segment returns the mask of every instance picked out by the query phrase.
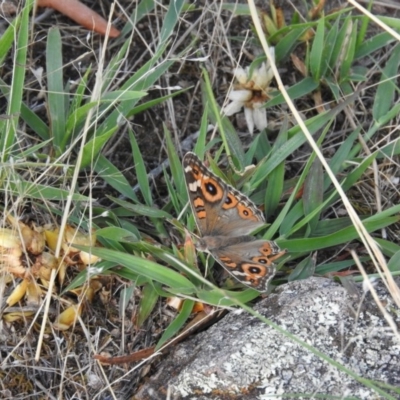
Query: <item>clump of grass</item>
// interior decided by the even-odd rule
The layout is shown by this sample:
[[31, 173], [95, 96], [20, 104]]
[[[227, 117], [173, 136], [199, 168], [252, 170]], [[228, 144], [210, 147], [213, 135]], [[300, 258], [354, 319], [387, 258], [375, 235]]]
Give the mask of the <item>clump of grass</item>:
[[[271, 16], [263, 13], [264, 29], [257, 22], [260, 14], [253, 7], [222, 5], [233, 14], [252, 14], [255, 28], [254, 45], [266, 51], [249, 65], [252, 70], [269, 57], [266, 44], [275, 45], [276, 65], [291, 69], [296, 77], [289, 82], [276, 72], [277, 90], [268, 93], [267, 112], [279, 117], [279, 132], [261, 131], [245, 146], [232, 121], [221, 112], [223, 104], [217, 96], [208, 68], [202, 68], [201, 91], [204, 106], [194, 152], [209, 161], [212, 170], [264, 207], [269, 224], [257, 235], [275, 241], [289, 253], [280, 263], [273, 286], [309, 277], [315, 274], [359, 281], [366, 278], [356, 271], [361, 260], [370, 277], [379, 275], [389, 282], [398, 274], [399, 245], [391, 239], [391, 227], [399, 222], [399, 205], [389, 197], [399, 197], [394, 182], [400, 143], [391, 126], [397, 126], [398, 104], [395, 100], [398, 89], [396, 81], [400, 48], [390, 31], [370, 33], [371, 19], [366, 15], [355, 15], [351, 8], [324, 15], [322, 9], [313, 10], [305, 21], [295, 14], [290, 25], [281, 24], [274, 8]], [[132, 43], [129, 31], [153, 8], [144, 1], [125, 28], [114, 56], [105, 64], [105, 51], [101, 54], [97, 65], [88, 68], [74, 89], [64, 82], [61, 35], [57, 27], [49, 29], [46, 45], [47, 112], [45, 118], [31, 110], [25, 102], [25, 78], [29, 37], [28, 22], [32, 2], [28, 2], [19, 16], [0, 39], [0, 61], [15, 44], [15, 60], [11, 85], [0, 80], [0, 88], [7, 101], [6, 117], [0, 120], [1, 140], [1, 192], [4, 199], [3, 211], [18, 216], [25, 203], [30, 201], [33, 209], [59, 223], [61, 233], [71, 224], [88, 233], [96, 231], [97, 247], [75, 246], [101, 258], [100, 262], [71, 274], [58, 292], [62, 296], [70, 295], [99, 277], [117, 277], [125, 286], [120, 291], [120, 315], [124, 315], [134, 292], [140, 294], [133, 320], [136, 330], [146, 326], [163, 300], [177, 295], [183, 299], [180, 311], [170, 319], [163, 335], [158, 335], [157, 349], [163, 346], [193, 318], [191, 313], [198, 301], [214, 308], [240, 306], [250, 311], [247, 304], [259, 296], [257, 291], [241, 287], [229, 279], [220, 288], [213, 272], [213, 261], [196, 254], [188, 232], [196, 231], [194, 220], [187, 206], [188, 201], [181, 161], [182, 152], [165, 124], [163, 131], [163, 140], [167, 161], [161, 169], [165, 186], [162, 200], [152, 184], [143, 151], [129, 119], [181, 94], [183, 89], [149, 100], [146, 96], [156, 83], [189, 51], [193, 43], [182, 49], [170, 42], [185, 9], [183, 1], [166, 9], [157, 43], [152, 48], [152, 54], [132, 75], [120, 80]], [[124, 127], [136, 181], [135, 187], [119, 168], [101, 152]], [[107, 195], [107, 208], [94, 201], [92, 184], [93, 176], [106, 182], [115, 192]], [[29, 147], [17, 127], [25, 123], [36, 141]], [[56, 257], [63, 258], [62, 233], [54, 252]], [[362, 253], [361, 258], [346, 253], [349, 243]], [[48, 327], [46, 313], [41, 323], [42, 336]], [[79, 190], [84, 176], [88, 177], [88, 188]], [[217, 128], [218, 134], [208, 135], [210, 123]], [[398, 20], [385, 19], [386, 24], [398, 27]], [[334, 135], [339, 123], [344, 135]], [[288, 102], [292, 113], [288, 115], [285, 107]], [[295, 106], [303, 110], [300, 118]], [[48, 290], [47, 305], [52, 301]], [[369, 108], [364, 108], [368, 94]], [[56, 283], [56, 269], [51, 278]], [[217, 166], [226, 159], [224, 168]], [[76, 304], [85, 303], [81, 296]]]

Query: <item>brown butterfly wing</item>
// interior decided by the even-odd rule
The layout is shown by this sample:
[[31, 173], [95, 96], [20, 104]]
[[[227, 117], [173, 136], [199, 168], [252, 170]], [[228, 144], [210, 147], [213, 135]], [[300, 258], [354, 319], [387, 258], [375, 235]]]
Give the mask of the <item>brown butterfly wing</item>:
[[234, 236], [247, 235], [265, 223], [264, 217], [262, 213], [249, 198], [242, 194], [231, 186], [227, 184], [205, 167], [198, 157], [193, 153], [187, 153], [183, 160], [183, 164], [189, 197], [199, 230], [203, 236]]

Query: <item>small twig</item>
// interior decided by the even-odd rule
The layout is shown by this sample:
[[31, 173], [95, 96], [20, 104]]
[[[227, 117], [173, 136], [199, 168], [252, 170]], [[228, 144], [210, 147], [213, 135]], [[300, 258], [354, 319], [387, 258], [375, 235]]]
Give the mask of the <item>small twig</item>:
[[[108, 22], [97, 13], [77, 0], [37, 0], [35, 4], [39, 7], [47, 7], [52, 8], [67, 16], [82, 26], [88, 29], [99, 33], [103, 35], [107, 33]], [[109, 31], [109, 35], [112, 39], [121, 35], [119, 30], [112, 26]]]
[[111, 357], [107, 357], [100, 355], [94, 355], [94, 358], [102, 363], [113, 365], [140, 361], [153, 355], [165, 354], [169, 350], [171, 345], [175, 345], [177, 344], [205, 325], [207, 325], [216, 318], [218, 319], [226, 313], [225, 309], [217, 310], [210, 313], [202, 312], [197, 315], [185, 328], [180, 335], [171, 339], [162, 346], [156, 354], [155, 351], [155, 346], [150, 347], [125, 356]]

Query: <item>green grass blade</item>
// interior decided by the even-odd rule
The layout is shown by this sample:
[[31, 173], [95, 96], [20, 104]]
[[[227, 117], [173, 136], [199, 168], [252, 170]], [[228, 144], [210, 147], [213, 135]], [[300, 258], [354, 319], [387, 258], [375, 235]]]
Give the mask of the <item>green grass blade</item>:
[[160, 41], [158, 47], [163, 47], [172, 34], [173, 34], [180, 16], [181, 11], [186, 2], [185, 0], [176, 0], [169, 3], [168, 11], [165, 16], [163, 21], [163, 25], [160, 34]]
[[115, 262], [123, 266], [135, 274], [168, 286], [178, 292], [188, 294], [194, 293], [196, 288], [190, 281], [179, 273], [173, 270], [149, 260], [139, 257], [107, 249], [95, 247], [89, 248], [82, 246], [78, 246], [85, 251], [88, 251], [104, 260]]
[[[323, 202], [323, 171], [321, 162], [316, 158], [313, 162], [306, 178], [304, 184], [303, 200], [304, 212], [306, 216], [312, 213], [316, 210], [320, 208]], [[316, 226], [318, 222], [320, 216], [321, 210], [308, 222], [309, 231], [312, 232]]]
[[[283, 160], [270, 174], [268, 180], [267, 188], [265, 192], [264, 207], [267, 221], [274, 215], [282, 196], [284, 180], [285, 168], [285, 163]], [[287, 139], [287, 120], [285, 120], [282, 126], [281, 131], [277, 138], [275, 142], [272, 150], [273, 152], [278, 151], [278, 149], [286, 143]]]
[[350, 14], [345, 19], [337, 35], [337, 39], [334, 44], [331, 55], [331, 58], [329, 64], [332, 69], [332, 70], [336, 70], [338, 68], [337, 64], [340, 56], [344, 50], [348, 33], [348, 28], [350, 23], [351, 24], [352, 23]]
[[208, 110], [209, 109], [205, 108], [202, 116], [200, 128], [199, 132], [199, 136], [194, 147], [193, 152], [198, 155], [200, 159], [204, 159], [207, 140], [208, 125]]
[[[287, 248], [289, 252], [300, 253], [313, 251], [342, 244], [359, 238], [358, 234], [355, 228], [352, 226], [334, 233], [334, 234], [324, 236], [316, 238], [297, 239], [287, 240], [277, 240], [281, 248]], [[373, 232], [391, 225], [398, 222], [400, 219], [397, 215], [394, 217], [388, 217], [370, 221], [368, 219], [363, 222], [365, 227], [368, 232]]]
[[181, 329], [187, 321], [191, 314], [195, 301], [186, 299], [183, 303], [178, 315], [171, 323], [167, 328], [158, 342], [155, 351], [159, 350], [167, 341], [178, 333], [179, 333]]
[[192, 89], [192, 87], [188, 87], [181, 90], [178, 90], [172, 93], [165, 96], [162, 96], [137, 105], [129, 112], [127, 114], [127, 118], [131, 118], [133, 116], [143, 112], [154, 107], [155, 107], [165, 101], [181, 94], [191, 89]]
[[[275, 57], [278, 64], [285, 61], [290, 55], [294, 49], [298, 44], [299, 39], [313, 24], [306, 24], [292, 27], [294, 26], [291, 26], [289, 31], [287, 27], [283, 29], [288, 30], [288, 32], [284, 37], [280, 39], [278, 43], [275, 47]], [[283, 30], [279, 30], [275, 35], [270, 38], [271, 42], [275, 41], [274, 40], [274, 36], [280, 36]]]
[[0, 160], [3, 164], [8, 159], [11, 152], [16, 141], [19, 116], [22, 102], [22, 97], [24, 89], [25, 77], [27, 61], [27, 54], [29, 37], [29, 14], [35, 0], [28, 0], [22, 11], [21, 23], [19, 27], [13, 67], [12, 81], [7, 110], [7, 114], [8, 118], [0, 120], [0, 132], [2, 133], [0, 136], [0, 152], [1, 156]]
[[309, 67], [308, 67], [312, 77], [318, 82], [321, 78], [321, 73], [322, 65], [325, 61], [322, 55], [324, 51], [325, 29], [325, 19], [321, 18], [318, 22], [317, 28], [314, 39], [312, 45], [309, 60], [310, 60]]
[[149, 206], [153, 206], [153, 201], [152, 196], [146, 169], [142, 155], [139, 148], [136, 140], [132, 132], [133, 131], [129, 131], [129, 135], [132, 151], [132, 155], [133, 155], [136, 174], [137, 181], [141, 192], [145, 202]]
[[126, 35], [134, 29], [137, 23], [138, 22], [145, 16], [149, 14], [154, 8], [155, 4], [154, 0], [142, 0], [132, 13], [129, 19], [125, 25], [121, 33], [121, 36], [125, 37]]
[[16, 31], [19, 29], [21, 20], [21, 16], [19, 14], [9, 25], [5, 31], [4, 31], [0, 37], [0, 64], [1, 66], [4, 62], [6, 57], [12, 46], [14, 42]]
[[114, 126], [110, 130], [97, 135], [86, 143], [83, 148], [82, 157], [80, 165], [80, 168], [83, 169], [93, 164], [99, 154], [104, 146], [117, 130], [119, 126]]
[[233, 160], [236, 165], [235, 165], [241, 172], [244, 168], [244, 152], [243, 147], [236, 131], [230, 122], [227, 117], [222, 117], [220, 108], [217, 103], [214, 96], [210, 79], [207, 71], [203, 68], [202, 70], [204, 79], [204, 83], [202, 86], [203, 90], [202, 91], [204, 100], [204, 104], [207, 104], [210, 118], [218, 127], [222, 141], [224, 144], [224, 148], [229, 160]]
[[290, 282], [309, 278], [314, 275], [316, 267], [315, 258], [311, 255], [309, 255], [309, 256], [302, 260], [295, 268], [291, 273], [288, 279], [288, 282]]
[[131, 186], [127, 180], [124, 176], [111, 162], [107, 160], [104, 156], [100, 155], [94, 167], [95, 170], [103, 180], [116, 190], [123, 196], [132, 200], [138, 202], [137, 197]]
[[[6, 189], [0, 187], [0, 193], [4, 194], [6, 190], [9, 196], [14, 196], [22, 198], [28, 198], [42, 201], [47, 200], [60, 201], [64, 201], [71, 195], [69, 191], [54, 187], [47, 186], [34, 182], [27, 181], [17, 174], [14, 173], [10, 180]], [[74, 201], [80, 201], [87, 202], [91, 200], [87, 197], [76, 193], [71, 196]]]
[[212, 290], [202, 290], [198, 291], [197, 295], [200, 301], [204, 302], [208, 304], [213, 305], [220, 307], [226, 306], [227, 307], [235, 305], [239, 302], [243, 303], [247, 303], [259, 297], [260, 293], [254, 290], [250, 289], [245, 290], [241, 291], [231, 291], [220, 289], [214, 289]]
[[108, 227], [96, 230], [96, 235], [98, 239], [101, 238], [108, 239], [119, 242], [124, 243], [132, 243], [136, 242], [140, 240], [140, 235], [138, 235], [129, 230], [115, 226]]
[[171, 215], [165, 211], [156, 208], [151, 206], [147, 206], [139, 204], [135, 204], [109, 196], [110, 199], [115, 203], [132, 212], [137, 215], [144, 216], [151, 218], [172, 219]]
[[136, 330], [137, 329], [141, 328], [143, 324], [146, 320], [151, 314], [153, 310], [156, 305], [159, 298], [158, 291], [154, 289], [154, 287], [150, 284], [146, 284], [142, 290], [142, 296], [139, 303], [139, 307], [138, 314], [135, 323]]
[[[343, 56], [339, 71], [339, 75], [340, 81], [342, 81], [348, 78], [351, 68], [354, 62], [355, 50], [357, 38], [357, 32], [358, 24], [356, 20], [354, 23], [350, 23], [348, 27], [349, 31], [348, 35], [345, 41], [345, 47], [342, 54]], [[347, 93], [349, 94], [353, 93], [353, 88]]]
[[393, 104], [395, 94], [398, 93], [398, 88], [396, 84], [398, 77], [400, 61], [400, 43], [392, 50], [392, 53], [383, 70], [379, 85], [375, 96], [372, 114], [374, 119], [376, 121], [385, 116], [389, 111]]
[[57, 154], [61, 154], [65, 149], [65, 147], [69, 140], [69, 137], [65, 134], [66, 116], [66, 93], [64, 93], [63, 76], [62, 46], [61, 36], [58, 27], [51, 27], [48, 34], [46, 53], [47, 82], [48, 86], [48, 104], [49, 116], [51, 123], [51, 132], [54, 139], [54, 145], [57, 150]]
[[375, 238], [375, 240], [381, 248], [384, 254], [390, 257], [393, 256], [396, 252], [400, 251], [400, 247], [399, 245], [388, 240], [377, 238]]
[[[319, 83], [310, 77], [306, 77], [299, 82], [287, 89], [288, 94], [292, 100], [303, 97], [311, 93], [319, 87]], [[265, 104], [266, 108], [286, 103], [284, 98], [283, 95], [278, 92], [274, 92], [271, 96], [275, 96]]]
[[340, 18], [337, 18], [327, 34], [324, 46], [322, 58], [323, 59], [321, 67], [321, 76], [325, 76], [327, 73], [330, 74], [332, 68], [330, 62], [331, 62], [332, 54], [336, 40], [338, 35], [339, 25]]
[[[49, 127], [45, 123], [41, 118], [22, 102], [21, 105], [21, 116], [24, 121], [34, 132], [44, 140], [50, 139]], [[0, 89], [4, 96], [9, 100], [10, 92], [10, 88], [4, 81], [0, 79]], [[0, 127], [5, 126], [5, 122], [0, 120]], [[0, 131], [4, 132], [5, 131], [0, 130]], [[0, 128], [1, 129], [6, 129], [4, 128]]]
[[360, 44], [356, 51], [355, 56], [355, 60], [363, 58], [388, 45], [395, 41], [395, 39], [390, 33], [386, 32], [382, 32], [368, 39], [364, 42]]
[[392, 256], [388, 263], [388, 268], [391, 272], [396, 273], [400, 273], [400, 251], [398, 251]]
[[172, 176], [178, 195], [182, 200], [185, 204], [188, 200], [185, 180], [181, 160], [176, 151], [175, 146], [172, 140], [171, 135], [168, 129], [164, 125], [164, 131], [167, 149], [168, 159], [170, 164], [170, 168]]
[[103, 93], [108, 91], [112, 84], [118, 77], [121, 68], [125, 61], [131, 44], [132, 38], [130, 38], [124, 42], [119, 49], [116, 55], [112, 57], [107, 66], [105, 70], [102, 78], [103, 82], [101, 92]]

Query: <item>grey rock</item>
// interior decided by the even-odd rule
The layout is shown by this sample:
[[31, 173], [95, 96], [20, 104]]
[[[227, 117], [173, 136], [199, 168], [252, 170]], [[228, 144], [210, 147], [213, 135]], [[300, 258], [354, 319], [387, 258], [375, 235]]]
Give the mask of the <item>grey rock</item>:
[[[244, 399], [308, 399], [335, 396], [345, 399], [378, 399], [383, 397], [374, 390], [362, 384], [278, 331], [245, 312], [240, 310], [230, 313], [223, 319], [206, 331], [177, 346], [160, 364], [157, 375], [151, 378], [134, 398], [138, 400], [155, 399]], [[360, 377], [400, 388], [400, 343], [381, 314], [370, 294], [363, 295], [361, 288], [351, 294], [341, 285], [325, 278], [311, 278], [307, 280], [289, 283], [278, 288], [275, 293], [258, 303], [254, 309], [300, 339], [354, 372]], [[376, 289], [386, 309], [399, 327], [400, 313], [382, 284], [377, 284]], [[398, 394], [385, 389], [395, 398], [400, 398]]]

